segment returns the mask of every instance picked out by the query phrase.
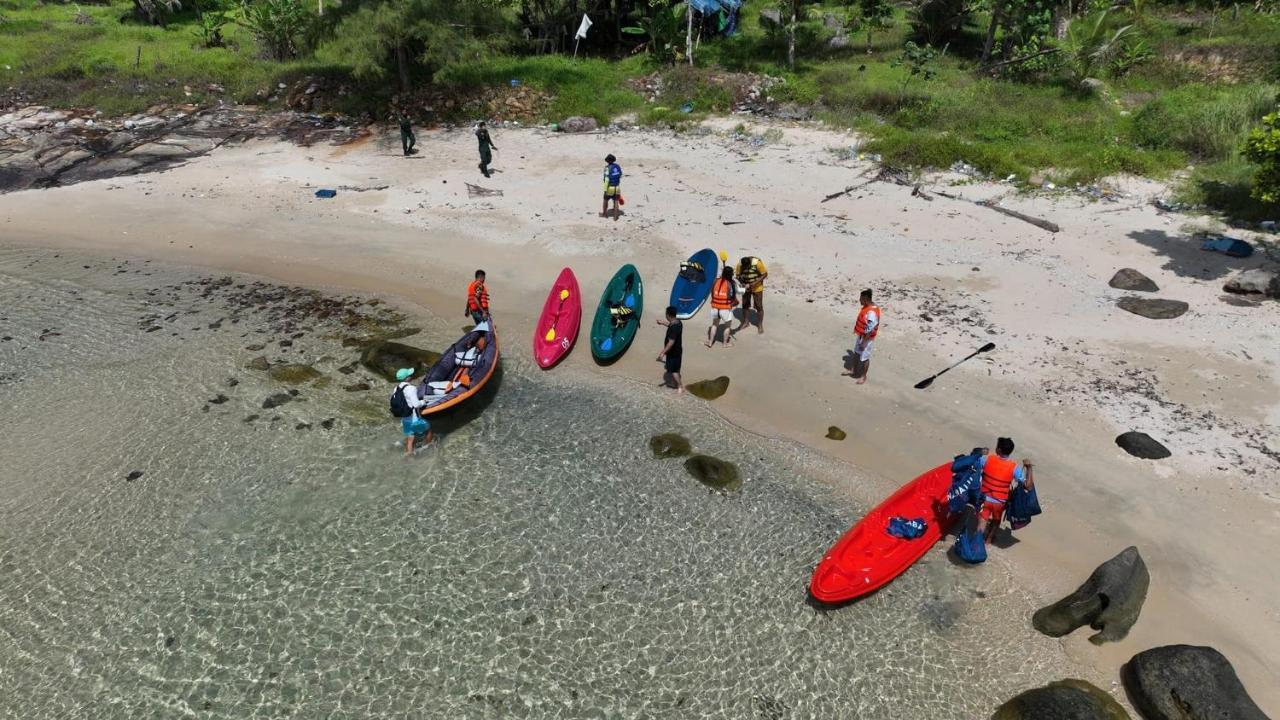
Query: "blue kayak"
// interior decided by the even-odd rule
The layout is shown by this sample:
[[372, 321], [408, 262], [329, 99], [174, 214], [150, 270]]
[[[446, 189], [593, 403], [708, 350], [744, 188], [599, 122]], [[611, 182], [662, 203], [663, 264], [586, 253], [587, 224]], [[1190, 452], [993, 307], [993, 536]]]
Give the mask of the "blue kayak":
[[696, 315], [710, 295], [714, 282], [719, 274], [719, 266], [717, 254], [712, 249], [703, 249], [694, 254], [682, 264], [674, 282], [669, 303], [676, 308], [677, 319], [686, 320]]

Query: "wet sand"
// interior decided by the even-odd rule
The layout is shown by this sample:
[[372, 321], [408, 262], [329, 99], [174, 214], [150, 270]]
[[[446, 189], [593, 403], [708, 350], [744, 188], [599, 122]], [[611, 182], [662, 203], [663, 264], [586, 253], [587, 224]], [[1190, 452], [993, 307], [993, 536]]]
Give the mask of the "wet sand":
[[[1228, 655], [1258, 703], [1275, 713], [1280, 633], [1280, 497], [1277, 449], [1280, 305], [1239, 307], [1220, 300], [1220, 285], [1233, 270], [1259, 264], [1200, 252], [1185, 233], [1187, 218], [1159, 214], [1144, 201], [1159, 188], [1133, 181], [1131, 198], [1115, 204], [1009, 196], [1003, 204], [1062, 224], [1056, 235], [969, 203], [911, 198], [910, 188], [878, 183], [824, 204], [820, 198], [853, 183], [870, 167], [832, 153], [852, 138], [807, 128], [786, 128], [782, 144], [755, 145], [728, 137], [637, 133], [567, 137], [527, 130], [496, 133], [498, 175], [487, 181], [474, 171], [473, 140], [467, 133], [423, 132], [416, 159], [398, 157], [390, 136], [346, 149], [258, 143], [227, 149], [171, 172], [0, 196], [0, 231], [6, 244], [66, 248], [258, 274], [290, 283], [373, 292], [462, 322], [462, 290], [475, 266], [488, 270], [495, 311], [508, 338], [528, 338], [546, 289], [560, 266], [573, 265], [591, 306], [613, 269], [624, 260], [638, 264], [651, 295], [643, 329], [623, 362], [597, 369], [583, 344], [553, 374], [657, 383], [660, 329], [651, 323], [679, 260], [702, 246], [758, 255], [769, 264], [766, 334], [742, 333], [735, 348], [708, 351], [694, 343], [706, 315], [686, 324], [685, 378], [690, 381], [729, 374], [734, 384], [710, 409], [753, 433], [798, 441], [859, 467], [855, 480], [834, 482], [835, 491], [865, 504], [955, 453], [1011, 433], [1021, 456], [1035, 457], [1046, 513], [995, 558], [1044, 604], [1069, 592], [1098, 564], [1132, 543], [1140, 548], [1152, 573], [1152, 590], [1141, 619], [1126, 641], [1095, 649], [1080, 631], [1062, 642], [1075, 661], [1107, 677], [1140, 649], [1177, 642], [1214, 645]], [[886, 317], [867, 386], [840, 376], [858, 289], [874, 287]], [[1159, 296], [1190, 301], [1193, 310], [1178, 320], [1153, 321], [1117, 310], [1107, 280], [1120, 267], [1137, 267], [1163, 287]], [[617, 223], [599, 218], [598, 161], [607, 151], [617, 154], [625, 170], [626, 217]], [[1175, 451], [1166, 462], [1138, 461], [1114, 446], [1114, 435], [1132, 429], [1147, 431]], [[953, 371], [924, 393], [910, 386], [990, 340], [1000, 348]], [[1007, 194], [1004, 185], [964, 184], [948, 190], [975, 200]], [[464, 181], [504, 191], [502, 197], [468, 198]], [[850, 432], [841, 444], [821, 438], [832, 423]], [[338, 187], [334, 200], [315, 200], [316, 187]], [[527, 352], [517, 339], [507, 357]]]

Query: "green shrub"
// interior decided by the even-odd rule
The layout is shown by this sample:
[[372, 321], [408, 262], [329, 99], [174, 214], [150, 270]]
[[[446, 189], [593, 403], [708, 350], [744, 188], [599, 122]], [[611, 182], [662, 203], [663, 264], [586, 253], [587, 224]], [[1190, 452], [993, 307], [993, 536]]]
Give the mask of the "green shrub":
[[1216, 160], [1228, 158], [1239, 148], [1248, 129], [1264, 115], [1276, 107], [1277, 87], [1265, 84], [1254, 84], [1234, 86], [1215, 86], [1194, 84], [1170, 91], [1145, 105], [1133, 118], [1134, 137], [1142, 146], [1158, 149], [1176, 149], [1202, 160]]
[[1258, 167], [1253, 183], [1252, 196], [1265, 203], [1280, 203], [1280, 113], [1272, 113], [1263, 118], [1262, 126], [1251, 131], [1244, 144], [1242, 155]]

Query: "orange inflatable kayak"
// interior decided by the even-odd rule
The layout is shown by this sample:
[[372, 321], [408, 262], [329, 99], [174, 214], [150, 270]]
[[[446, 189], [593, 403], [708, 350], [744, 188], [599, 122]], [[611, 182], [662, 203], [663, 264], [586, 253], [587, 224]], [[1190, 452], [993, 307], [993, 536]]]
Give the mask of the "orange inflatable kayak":
[[[947, 496], [952, 480], [951, 466], [948, 462], [908, 482], [865, 516], [840, 538], [819, 563], [811, 580], [810, 591], [814, 598], [825, 603], [840, 603], [868, 594], [884, 586], [904, 572], [930, 549], [944, 535], [950, 515], [947, 503]], [[928, 525], [922, 537], [908, 540], [889, 535], [886, 530], [890, 518], [895, 516], [911, 519], [923, 518]]]

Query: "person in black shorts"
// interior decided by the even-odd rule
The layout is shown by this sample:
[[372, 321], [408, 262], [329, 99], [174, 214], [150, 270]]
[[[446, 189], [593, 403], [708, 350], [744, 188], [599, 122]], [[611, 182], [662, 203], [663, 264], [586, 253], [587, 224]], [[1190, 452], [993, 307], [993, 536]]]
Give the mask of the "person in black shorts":
[[657, 362], [664, 362], [665, 375], [663, 384], [670, 387], [672, 382], [680, 395], [685, 392], [681, 377], [682, 345], [682, 335], [683, 327], [682, 322], [678, 320], [675, 306], [667, 306], [665, 314], [665, 320], [660, 319], [656, 322], [667, 327], [663, 349], [657, 358]]

